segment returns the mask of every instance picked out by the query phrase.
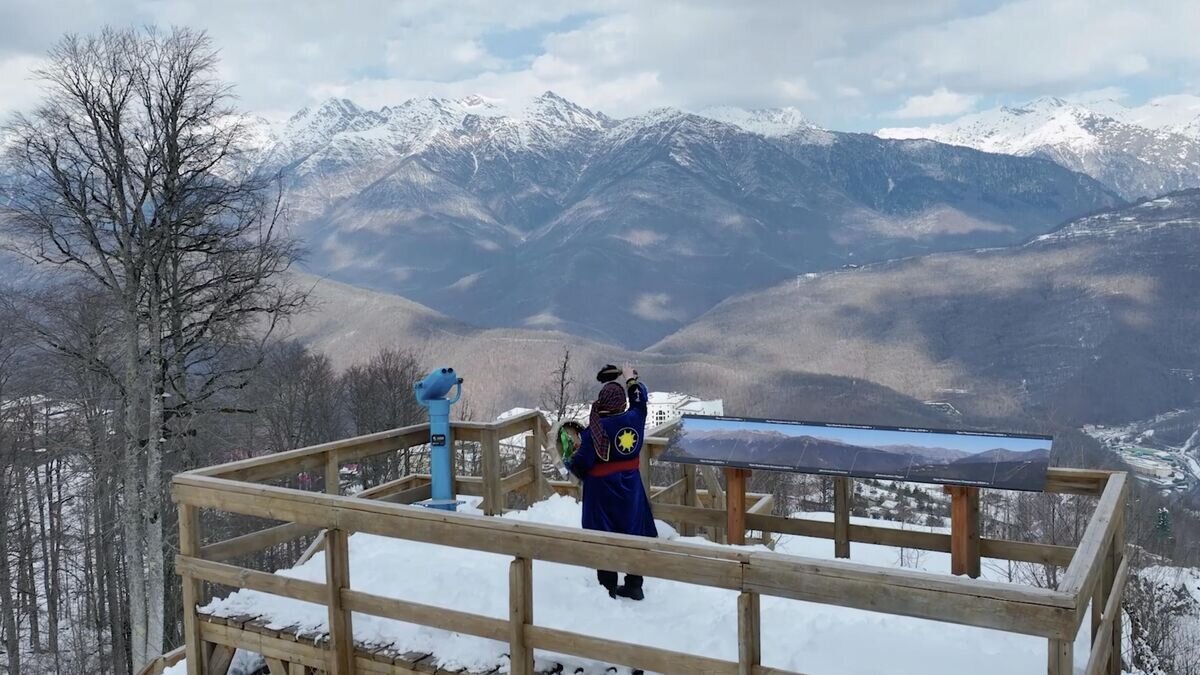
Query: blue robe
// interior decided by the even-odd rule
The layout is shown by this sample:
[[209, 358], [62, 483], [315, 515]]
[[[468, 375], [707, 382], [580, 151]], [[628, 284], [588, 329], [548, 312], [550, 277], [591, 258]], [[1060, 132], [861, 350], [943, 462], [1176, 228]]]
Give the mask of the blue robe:
[[571, 458], [569, 469], [582, 480], [583, 494], [582, 527], [589, 529], [651, 537], [658, 537], [650, 504], [644, 489], [639, 469], [634, 468], [598, 476], [592, 474], [606, 464], [638, 459], [642, 450], [647, 414], [647, 390], [640, 382], [630, 392], [629, 408], [622, 414], [600, 418], [609, 442], [607, 452], [596, 452], [590, 429], [585, 429], [581, 434], [581, 445]]

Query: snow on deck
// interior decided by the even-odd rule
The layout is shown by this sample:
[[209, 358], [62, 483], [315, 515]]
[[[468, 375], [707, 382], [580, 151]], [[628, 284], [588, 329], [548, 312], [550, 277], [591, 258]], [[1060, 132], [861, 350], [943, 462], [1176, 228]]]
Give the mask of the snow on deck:
[[[879, 673], [1006, 675], [1045, 673], [1048, 642], [1042, 638], [764, 596], [761, 601], [763, 665], [813, 674], [875, 675]], [[537, 560], [533, 564], [535, 623], [600, 637], [737, 661], [736, 592], [647, 577], [645, 602], [610, 599], [598, 585], [593, 570]], [[349, 538], [351, 587], [359, 591], [508, 619], [508, 556], [356, 533]], [[500, 665], [507, 671], [507, 644], [357, 613], [352, 620], [358, 643], [391, 644], [398, 649], [433, 653], [443, 667], [486, 671]], [[271, 618], [273, 628], [294, 628], [299, 632], [325, 631], [327, 617], [325, 607], [246, 589], [207, 604], [201, 611], [221, 616], [252, 614]], [[581, 505], [571, 497], [555, 496], [524, 511], [507, 513], [504, 518], [579, 528]], [[833, 558], [832, 541], [786, 535], [778, 540], [775, 552], [819, 558]], [[853, 543], [852, 561], [897, 568], [902, 558], [897, 548]], [[537, 668], [563, 663], [567, 672], [604, 673], [606, 664], [537, 651]], [[950, 569], [948, 553], [909, 551], [904, 560], [908, 567], [943, 573]], [[325, 561], [321, 553], [306, 563], [277, 574], [324, 583]], [[658, 521], [661, 537], [716, 546], [701, 538], [680, 537], [670, 526]], [[1083, 667], [1088, 655], [1086, 627], [1075, 644], [1077, 669]], [[984, 577], [1004, 582], [1002, 567], [985, 564]], [[866, 524], [888, 526], [879, 520], [855, 519]], [[479, 514], [473, 503], [461, 510]]]

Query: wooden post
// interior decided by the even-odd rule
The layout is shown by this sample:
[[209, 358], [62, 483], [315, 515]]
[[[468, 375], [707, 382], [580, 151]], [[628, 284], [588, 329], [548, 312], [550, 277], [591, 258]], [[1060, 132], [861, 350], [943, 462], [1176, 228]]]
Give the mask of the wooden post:
[[[1119, 593], [1120, 589], [1111, 587], [1114, 582], [1116, 573], [1125, 557], [1124, 503], [1118, 506], [1114, 517], [1115, 523], [1109, 556], [1109, 564], [1113, 576], [1101, 582], [1107, 584], [1110, 588], [1109, 593]], [[1114, 616], [1111, 638], [1112, 642], [1108, 672], [1111, 675], [1122, 675], [1122, 617], [1119, 607]]]
[[[718, 510], [726, 510], [726, 504], [725, 493], [720, 484], [718, 475], [715, 468], [711, 466], [705, 465], [700, 467], [700, 471], [704, 479], [705, 485], [712, 500], [711, 507]], [[724, 530], [723, 528], [715, 527], [712, 530], [712, 540], [716, 543], [727, 543]]]
[[751, 592], [742, 592], [738, 598], [738, 644], [739, 648], [738, 671], [739, 675], [752, 675], [761, 664], [761, 627], [760, 594]]
[[850, 493], [851, 485], [849, 477], [838, 477], [833, 479], [834, 483], [834, 490], [835, 558], [850, 558], [850, 539], [849, 535], [850, 515]]
[[208, 675], [227, 675], [236, 652], [236, 648], [225, 645], [214, 645], [208, 656], [209, 660], [207, 667], [207, 671]]
[[728, 468], [724, 469], [726, 480], [726, 523], [728, 543], [736, 545], [744, 545], [745, 541], [746, 485], [746, 480], [750, 473], [748, 469]]
[[482, 505], [485, 515], [493, 516], [502, 514], [504, 509], [504, 500], [501, 488], [501, 469], [498, 432], [494, 429], [487, 429], [481, 434], [482, 438], [481, 449], [483, 453], [482, 472], [483, 483], [482, 487], [483, 501]]
[[973, 578], [979, 578], [981, 570], [979, 528], [979, 488], [947, 485], [945, 489], [951, 496], [951, 572], [956, 575], [967, 575]]
[[[696, 499], [696, 473], [694, 465], [686, 464], [680, 464], [683, 483], [683, 488], [679, 503], [685, 506], [694, 506]], [[679, 533], [683, 536], [694, 536], [696, 531], [694, 524], [687, 522], [679, 522]]]
[[326, 579], [330, 651], [329, 658], [329, 675], [354, 675], [354, 645], [351, 612], [343, 607], [342, 590], [350, 588], [349, 569], [348, 537], [346, 531], [339, 529], [328, 529], [325, 534], [326, 548]]
[[[181, 576], [182, 590], [182, 603], [187, 671], [187, 675], [205, 675], [207, 671], [205, 660], [206, 650], [201, 635], [196, 609], [203, 591], [203, 582], [187, 574]], [[191, 557], [200, 557], [200, 533], [199, 512], [197, 508], [189, 504], [179, 503], [178, 507], [179, 529], [179, 546], [181, 555]]]
[[340, 469], [338, 456], [336, 450], [331, 450], [326, 453], [325, 481], [327, 494], [336, 495], [340, 494]]
[[1073, 641], [1050, 638], [1048, 642], [1048, 675], [1074, 675], [1073, 662]]
[[553, 458], [557, 456], [557, 449], [554, 445], [556, 439], [549, 439], [549, 427], [548, 422], [544, 416], [539, 415], [536, 419], [534, 435], [537, 440], [537, 480], [539, 485], [538, 489], [542, 499], [552, 496], [555, 492], [542, 470], [543, 453], [550, 447]]
[[541, 454], [542, 444], [536, 433], [525, 438], [525, 466], [532, 469], [533, 479], [526, 489], [527, 499], [530, 505], [547, 497], [543, 490], [544, 481], [541, 475]]
[[534, 675], [533, 651], [526, 637], [526, 628], [533, 623], [532, 574], [532, 559], [517, 557], [510, 564], [509, 584], [510, 606], [510, 675]]
[[1110, 591], [1116, 591], [1112, 587], [1116, 570], [1113, 566], [1113, 559], [1111, 552], [1099, 562], [1101, 569], [1098, 581], [1095, 585], [1092, 596], [1090, 613], [1091, 617], [1091, 642], [1094, 646], [1098, 639], [1108, 639], [1108, 635], [1101, 633], [1102, 616]]

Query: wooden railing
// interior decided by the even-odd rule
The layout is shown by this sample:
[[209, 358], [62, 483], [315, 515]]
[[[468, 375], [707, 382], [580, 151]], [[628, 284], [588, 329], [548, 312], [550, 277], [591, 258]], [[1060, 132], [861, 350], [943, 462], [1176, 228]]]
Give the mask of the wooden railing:
[[[353, 645], [351, 614], [357, 612], [508, 642], [512, 674], [532, 674], [535, 648], [666, 673], [784, 673], [760, 663], [760, 597], [766, 595], [1039, 636], [1048, 639], [1048, 674], [1073, 674], [1071, 646], [1091, 602], [1093, 647], [1087, 673], [1120, 673], [1120, 601], [1127, 569], [1120, 520], [1126, 493], [1126, 474], [1052, 468], [1047, 491], [1099, 496], [1097, 507], [1078, 548], [982, 538], [978, 546], [985, 556], [1066, 566], [1059, 590], [1051, 590], [901, 569], [883, 569], [840, 560], [819, 560], [746, 549], [705, 546], [426, 509], [409, 505], [429, 496], [428, 476], [407, 476], [349, 496], [337, 494], [339, 465], [424, 444], [429, 429], [421, 425], [178, 474], [172, 481], [172, 496], [180, 509], [180, 551], [175, 567], [182, 580], [188, 675], [223, 675], [235, 647], [262, 653], [274, 675], [306, 673], [408, 673], [413, 669]], [[532, 560], [615, 570], [738, 591], [738, 660], [730, 661], [600, 638], [537, 625], [532, 604]], [[502, 619], [370, 594], [351, 588], [346, 540], [354, 531], [511, 556], [508, 618]], [[457, 476], [459, 493], [482, 495], [486, 514], [502, 513], [509, 494], [521, 490], [530, 502], [550, 493], [576, 490], [571, 481], [545, 481], [540, 466], [546, 426], [540, 415], [530, 414], [494, 424], [455, 424], [457, 441], [480, 444], [482, 476]], [[319, 642], [287, 640], [205, 620], [196, 610], [205, 582], [269, 593], [323, 605], [328, 611], [328, 637]], [[770, 496], [754, 494], [744, 520], [752, 530], [827, 538], [848, 555], [850, 541], [949, 551], [949, 535], [850, 525], [847, 512], [828, 524], [769, 515]], [[321, 529], [327, 570], [325, 583], [298, 580], [230, 565], [229, 559]], [[684, 467], [679, 479], [660, 489], [651, 487], [656, 516], [691, 527], [719, 528], [726, 525], [719, 482], [711, 479], [709, 491], [698, 490], [694, 471]], [[202, 544], [199, 515], [201, 509], [272, 519], [285, 523], [229, 540]], [[259, 481], [323, 467], [328, 488], [325, 494], [263, 484]], [[501, 440], [522, 436], [525, 453], [509, 476], [502, 475]], [[667, 440], [651, 431], [645, 465]]]

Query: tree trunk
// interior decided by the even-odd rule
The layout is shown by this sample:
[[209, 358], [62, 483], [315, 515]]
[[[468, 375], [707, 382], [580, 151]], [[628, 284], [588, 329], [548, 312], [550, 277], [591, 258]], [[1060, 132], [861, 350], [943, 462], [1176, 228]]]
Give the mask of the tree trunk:
[[52, 512], [53, 491], [50, 484], [51, 476], [50, 462], [46, 462], [45, 467], [47, 484], [43, 485], [37, 466], [32, 467], [40, 535], [39, 540], [42, 565], [42, 589], [45, 594], [47, 618], [47, 647], [50, 654], [57, 655], [59, 650], [58, 637], [58, 619], [56, 582], [53, 569], [51, 551], [52, 541], [55, 536]]
[[163, 498], [162, 481], [162, 459], [164, 427], [163, 403], [165, 366], [162, 344], [160, 290], [156, 280], [151, 289], [149, 320], [149, 346], [153, 353], [150, 362], [149, 413], [146, 452], [146, 473], [142, 507], [144, 511], [143, 522], [146, 529], [146, 613], [147, 631], [146, 638], [147, 660], [161, 654], [163, 645], [165, 590], [164, 537], [161, 514]]
[[114, 529], [117, 521], [116, 489], [116, 481], [109, 477], [111, 488], [108, 492], [108, 497], [102, 502], [101, 523], [97, 530], [100, 537], [103, 575], [105, 580], [105, 593], [104, 604], [107, 608], [108, 629], [111, 639], [112, 665], [114, 673], [129, 673], [132, 669], [130, 662], [130, 649], [125, 625], [122, 620], [124, 612], [120, 590], [123, 577], [120, 561], [115, 543], [106, 535], [106, 531]]
[[23, 525], [22, 530], [21, 555], [23, 562], [21, 568], [22, 572], [19, 584], [25, 599], [31, 649], [35, 653], [43, 653], [40, 620], [40, 605], [34, 565], [35, 561], [31, 513], [29, 504], [25, 473], [21, 472], [19, 483], [21, 508]]
[[21, 658], [16, 605], [14, 600], [10, 556], [10, 548], [8, 539], [9, 511], [7, 500], [8, 489], [7, 470], [0, 466], [0, 613], [5, 639], [5, 650], [7, 654], [9, 671], [15, 674], [21, 673]]
[[127, 569], [129, 642], [132, 670], [140, 670], [149, 661], [148, 641], [146, 569], [144, 554], [145, 538], [142, 501], [143, 490], [139, 416], [138, 393], [141, 389], [139, 318], [137, 314], [137, 298], [133, 297], [131, 309], [127, 305], [124, 386], [124, 415], [125, 435], [122, 520], [124, 535], [123, 539]]

